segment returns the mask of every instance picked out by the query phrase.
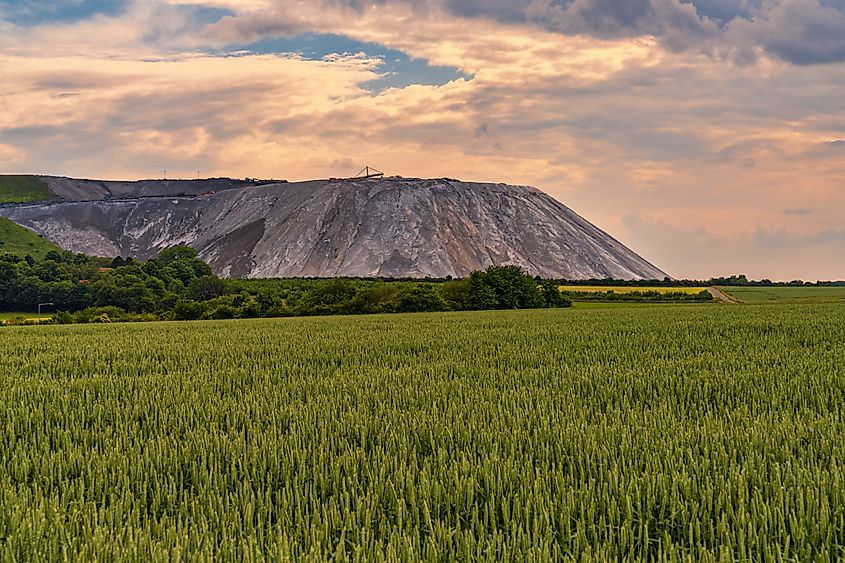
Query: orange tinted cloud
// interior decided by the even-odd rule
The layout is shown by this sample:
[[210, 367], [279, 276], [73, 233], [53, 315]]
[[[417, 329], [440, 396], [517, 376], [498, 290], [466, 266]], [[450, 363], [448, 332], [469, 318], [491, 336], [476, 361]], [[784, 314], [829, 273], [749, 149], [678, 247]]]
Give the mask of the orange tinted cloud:
[[[350, 174], [368, 163], [391, 173], [413, 176], [444, 176], [535, 185], [553, 194], [677, 277], [732, 273], [726, 266], [756, 277], [845, 277], [844, 240], [837, 235], [845, 199], [842, 193], [845, 127], [840, 95], [845, 83], [844, 65], [796, 66], [761, 52], [752, 65], [698, 50], [674, 50], [652, 35], [600, 39], [486, 17], [462, 18], [435, 5], [422, 12], [400, 3], [356, 9], [290, 2], [286, 13], [270, 10], [268, 2], [198, 2], [233, 9], [235, 15], [205, 26], [186, 21], [171, 25], [175, 31], [152, 43], [145, 39], [162, 18], [162, 12], [136, 7], [127, 15], [14, 30], [0, 40], [0, 67], [10, 79], [0, 98], [0, 170], [126, 178], [203, 174], [298, 179]], [[466, 71], [471, 76], [436, 86], [418, 84], [375, 92], [365, 86], [383, 71], [376, 56], [343, 53], [316, 61], [294, 54], [209, 53], [202, 45], [218, 48], [287, 29], [342, 34]]]

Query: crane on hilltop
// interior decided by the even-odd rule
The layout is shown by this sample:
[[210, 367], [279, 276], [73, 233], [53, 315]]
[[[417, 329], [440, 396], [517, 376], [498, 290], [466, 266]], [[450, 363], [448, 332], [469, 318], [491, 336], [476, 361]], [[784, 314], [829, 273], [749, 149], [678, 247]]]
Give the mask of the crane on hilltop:
[[350, 179], [359, 179], [380, 178], [384, 177], [384, 173], [378, 170], [368, 166], [365, 166], [360, 172]]

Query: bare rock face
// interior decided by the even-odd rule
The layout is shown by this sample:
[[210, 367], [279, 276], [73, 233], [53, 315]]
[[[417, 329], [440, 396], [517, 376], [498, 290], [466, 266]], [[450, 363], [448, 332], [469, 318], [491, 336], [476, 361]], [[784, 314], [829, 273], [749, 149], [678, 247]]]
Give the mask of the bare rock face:
[[330, 180], [264, 185], [224, 185], [198, 194], [199, 186], [187, 195], [149, 195], [187, 193], [179, 185], [161, 193], [161, 186], [145, 185], [145, 191], [116, 190], [89, 197], [84, 185], [70, 183], [62, 188], [50, 186], [53, 193], [70, 201], [0, 207], [0, 214], [32, 229], [66, 249], [94, 255], [150, 258], [169, 246], [186, 243], [196, 248], [218, 274], [230, 277], [360, 276], [365, 277], [460, 277], [491, 265], [515, 264], [546, 278], [585, 279], [589, 278], [662, 279], [666, 274], [554, 199], [533, 187], [395, 178], [357, 180]]

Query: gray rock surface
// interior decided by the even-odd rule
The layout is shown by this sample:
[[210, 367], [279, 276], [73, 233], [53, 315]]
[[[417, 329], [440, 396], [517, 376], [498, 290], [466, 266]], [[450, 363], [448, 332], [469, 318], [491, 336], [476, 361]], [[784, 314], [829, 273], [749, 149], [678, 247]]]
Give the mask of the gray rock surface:
[[219, 178], [196, 180], [151, 180], [129, 181], [106, 181], [79, 179], [51, 176], [39, 176], [54, 199], [69, 201], [83, 201], [141, 197], [198, 195], [212, 191], [253, 186], [256, 182], [226, 178]]
[[[163, 186], [147, 185], [140, 190], [87, 187], [101, 197], [90, 197], [85, 185], [69, 180], [50, 189], [59, 197], [76, 200], [0, 207], [0, 214], [38, 232], [65, 249], [94, 255], [148, 258], [175, 244], [188, 244], [196, 248], [218, 274], [229, 277], [361, 276], [374, 277], [461, 277], [490, 265], [515, 264], [544, 277], [578, 279], [610, 277], [620, 279], [662, 279], [666, 274], [553, 198], [532, 187], [469, 183], [443, 179], [430, 180], [385, 178], [360, 180], [327, 180], [255, 186], [227, 185], [211, 194], [206, 186], [193, 188], [202, 195], [161, 197]], [[170, 182], [169, 193], [189, 193], [177, 182]]]

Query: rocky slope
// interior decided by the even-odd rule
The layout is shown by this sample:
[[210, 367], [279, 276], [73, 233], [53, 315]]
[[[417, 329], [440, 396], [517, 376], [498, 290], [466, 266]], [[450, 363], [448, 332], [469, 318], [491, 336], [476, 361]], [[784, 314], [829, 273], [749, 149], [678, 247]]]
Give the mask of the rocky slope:
[[385, 178], [361, 180], [330, 180], [262, 185], [222, 182], [217, 186], [170, 183], [166, 190], [156, 183], [100, 183], [107, 187], [85, 186], [90, 181], [53, 181], [51, 192], [67, 201], [0, 207], [0, 213], [70, 250], [96, 255], [147, 258], [174, 244], [192, 244], [220, 275], [232, 277], [277, 277], [300, 276], [460, 277], [493, 264], [516, 264], [544, 277], [575, 279], [612, 277], [622, 279], [663, 278], [666, 274], [557, 201], [533, 187], [437, 180]]

